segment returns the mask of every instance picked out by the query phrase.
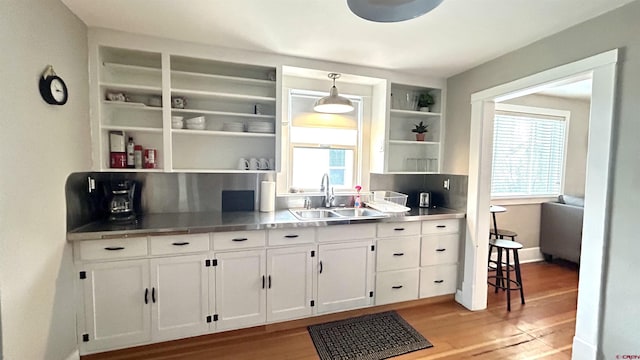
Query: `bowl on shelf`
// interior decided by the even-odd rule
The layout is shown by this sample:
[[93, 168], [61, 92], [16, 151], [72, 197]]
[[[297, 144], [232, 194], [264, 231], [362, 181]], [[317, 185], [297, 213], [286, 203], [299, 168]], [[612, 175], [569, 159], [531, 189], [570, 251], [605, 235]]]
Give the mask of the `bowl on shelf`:
[[199, 117], [190, 118], [185, 120], [187, 124], [203, 124], [207, 121], [206, 120], [204, 116], [197, 116]]
[[198, 130], [205, 130], [206, 126], [205, 123], [198, 124], [196, 123], [187, 123], [186, 126], [187, 129]]
[[172, 116], [172, 128], [175, 129], [182, 129], [184, 126], [183, 116]]

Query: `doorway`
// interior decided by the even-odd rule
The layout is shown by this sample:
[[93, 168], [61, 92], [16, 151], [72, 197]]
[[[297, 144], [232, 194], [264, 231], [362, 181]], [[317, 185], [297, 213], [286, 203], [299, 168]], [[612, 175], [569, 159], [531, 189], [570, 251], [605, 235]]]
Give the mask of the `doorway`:
[[534, 93], [553, 84], [558, 84], [576, 76], [591, 74], [593, 81], [590, 115], [586, 179], [585, 184], [585, 202], [578, 303], [573, 350], [573, 359], [596, 359], [600, 332], [602, 293], [601, 295], [602, 274], [605, 264], [605, 255], [604, 251], [608, 236], [611, 149], [615, 82], [618, 53], [616, 49], [485, 90], [472, 94], [468, 193], [466, 234], [464, 248], [464, 267], [462, 289], [456, 293], [456, 300], [470, 310], [481, 310], [487, 306], [487, 272], [486, 261], [488, 254], [489, 215], [493, 135], [493, 122], [495, 110], [495, 103]]

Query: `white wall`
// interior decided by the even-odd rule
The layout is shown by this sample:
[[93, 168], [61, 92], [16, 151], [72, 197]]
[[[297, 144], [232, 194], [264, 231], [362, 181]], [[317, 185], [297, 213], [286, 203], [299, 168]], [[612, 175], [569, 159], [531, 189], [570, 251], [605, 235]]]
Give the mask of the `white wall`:
[[[71, 249], [66, 240], [65, 180], [71, 172], [88, 170], [90, 166], [87, 55], [86, 27], [59, 0], [1, 0], [0, 23], [0, 43], [3, 49], [0, 58], [0, 109], [0, 172], [0, 276], [3, 348], [4, 359], [13, 360], [41, 359], [54, 360], [77, 357], [76, 344]], [[47, 64], [52, 64], [57, 74], [65, 80], [70, 93], [68, 103], [61, 107], [46, 104], [39, 95], [38, 79]]]
[[607, 269], [604, 275], [604, 287], [605, 304], [602, 313], [603, 325], [600, 358], [615, 359], [616, 355], [637, 354], [640, 329], [640, 307], [637, 300], [640, 296], [640, 284], [635, 277], [640, 271], [640, 263], [636, 260], [640, 249], [637, 232], [637, 218], [640, 213], [640, 142], [637, 137], [640, 132], [640, 100], [640, 21], [640, 1], [636, 1], [623, 7], [566, 30], [448, 79], [447, 124], [444, 172], [468, 174], [470, 111], [470, 94], [548, 69], [585, 58], [615, 48], [621, 48], [621, 58], [619, 63], [615, 115], [613, 172], [611, 202], [609, 235], [605, 242], [607, 246]]

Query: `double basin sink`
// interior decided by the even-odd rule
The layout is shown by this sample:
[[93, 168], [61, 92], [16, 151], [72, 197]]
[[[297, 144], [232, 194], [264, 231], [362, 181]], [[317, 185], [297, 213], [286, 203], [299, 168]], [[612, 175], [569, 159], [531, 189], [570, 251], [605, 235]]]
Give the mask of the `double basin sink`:
[[346, 220], [369, 219], [383, 218], [389, 216], [382, 212], [368, 208], [328, 208], [326, 209], [290, 209], [290, 212], [297, 218], [301, 220]]

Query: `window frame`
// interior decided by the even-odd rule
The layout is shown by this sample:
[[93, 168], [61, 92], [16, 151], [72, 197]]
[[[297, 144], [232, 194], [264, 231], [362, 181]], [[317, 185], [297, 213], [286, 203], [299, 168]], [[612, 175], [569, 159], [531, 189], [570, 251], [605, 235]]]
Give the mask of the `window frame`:
[[[555, 199], [564, 192], [566, 173], [567, 157], [569, 142], [570, 123], [571, 111], [565, 110], [510, 104], [499, 103], [495, 103], [494, 120], [494, 128], [495, 126], [495, 120], [497, 113], [502, 112], [519, 113], [523, 115], [535, 115], [559, 117], [564, 118], [565, 128], [563, 147], [561, 172], [560, 177], [560, 185], [558, 194], [545, 194], [535, 195], [531, 194], [513, 195], [495, 195], [491, 192], [490, 197], [493, 204], [509, 205], [528, 204], [535, 204]], [[495, 138], [492, 138], [492, 155], [495, 142]], [[491, 170], [492, 178], [493, 176], [493, 168], [494, 164], [492, 159]]]
[[[349, 99], [353, 102], [358, 102], [357, 115], [356, 144], [351, 146], [347, 145], [312, 143], [303, 143], [291, 141], [291, 135], [293, 124], [291, 115], [292, 111], [292, 103], [291, 99], [293, 95], [297, 95], [312, 98], [319, 98], [329, 95], [328, 92], [306, 89], [298, 88], [289, 88], [287, 93], [288, 99], [287, 123], [288, 129], [287, 143], [288, 157], [288, 162], [286, 165], [288, 169], [286, 178], [287, 184], [287, 189], [293, 188], [293, 179], [294, 173], [292, 165], [294, 148], [329, 149], [352, 150], [354, 155], [352, 169], [353, 175], [352, 184], [360, 184], [362, 180], [362, 166], [361, 161], [363, 149], [364, 113], [365, 100], [363, 96], [340, 93], [340, 95]], [[318, 188], [295, 188], [306, 193], [310, 193], [317, 192], [320, 187], [320, 179], [318, 179]], [[352, 188], [342, 187], [335, 187], [336, 192], [353, 190]]]

